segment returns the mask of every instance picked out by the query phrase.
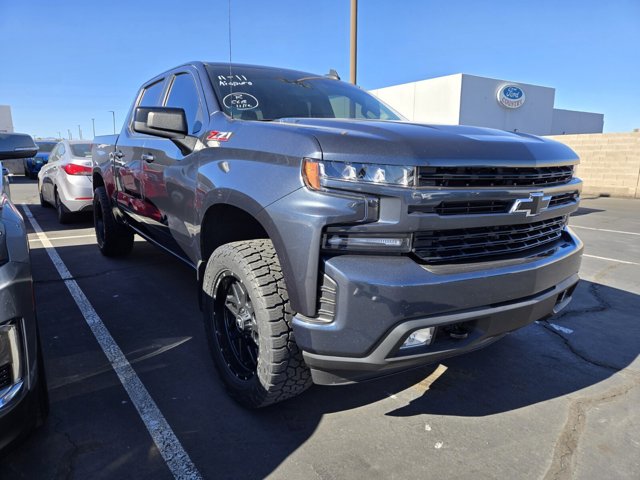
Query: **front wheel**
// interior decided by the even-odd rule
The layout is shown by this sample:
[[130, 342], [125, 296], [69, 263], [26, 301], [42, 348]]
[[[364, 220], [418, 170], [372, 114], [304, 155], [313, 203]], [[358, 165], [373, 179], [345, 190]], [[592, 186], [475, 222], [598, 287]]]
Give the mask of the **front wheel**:
[[98, 246], [102, 254], [109, 257], [120, 257], [128, 255], [132, 250], [134, 242], [134, 232], [126, 226], [117, 222], [111, 210], [110, 202], [108, 196], [104, 187], [97, 187], [94, 192], [93, 208], [94, 216], [94, 225]]
[[44, 198], [42, 191], [42, 187], [40, 184], [38, 189], [39, 191], [39, 198], [41, 207], [45, 208], [49, 208], [50, 206], [50, 205]]
[[280, 265], [272, 242], [268, 240], [248, 240], [223, 245], [214, 252], [207, 263], [203, 284], [205, 328], [213, 360], [221, 378], [231, 396], [244, 406], [251, 408], [263, 407], [299, 395], [312, 384], [310, 372], [294, 339], [291, 323], [293, 317]]
[[57, 213], [57, 217], [60, 224], [66, 224], [70, 222], [72, 218], [72, 214], [68, 211], [62, 202], [56, 190], [55, 195], [55, 205]]

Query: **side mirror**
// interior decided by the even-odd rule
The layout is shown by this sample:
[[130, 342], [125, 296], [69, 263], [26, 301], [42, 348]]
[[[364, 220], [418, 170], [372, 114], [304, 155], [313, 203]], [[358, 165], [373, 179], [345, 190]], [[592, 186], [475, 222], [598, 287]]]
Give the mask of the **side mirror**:
[[140, 133], [171, 139], [179, 139], [188, 136], [188, 126], [184, 110], [180, 108], [158, 107], [137, 107], [135, 113], [133, 125], [133, 130]]
[[0, 133], [0, 160], [13, 159], [27, 158], [35, 156], [38, 150], [38, 148], [31, 136], [26, 134], [10, 133]]
[[136, 132], [169, 139], [179, 148], [182, 154], [186, 156], [194, 151], [198, 141], [196, 137], [189, 136], [188, 128], [188, 124], [184, 110], [181, 108], [159, 107], [136, 107], [133, 125], [133, 130]]

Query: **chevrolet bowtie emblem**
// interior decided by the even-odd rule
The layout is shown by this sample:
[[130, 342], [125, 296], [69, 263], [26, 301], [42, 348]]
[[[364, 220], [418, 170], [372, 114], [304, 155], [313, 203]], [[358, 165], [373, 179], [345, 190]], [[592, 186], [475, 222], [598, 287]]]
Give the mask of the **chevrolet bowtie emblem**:
[[548, 208], [551, 198], [550, 196], [544, 196], [544, 193], [541, 192], [531, 193], [527, 199], [516, 199], [509, 213], [517, 213], [521, 212], [526, 213], [526, 216], [535, 216], [543, 212]]

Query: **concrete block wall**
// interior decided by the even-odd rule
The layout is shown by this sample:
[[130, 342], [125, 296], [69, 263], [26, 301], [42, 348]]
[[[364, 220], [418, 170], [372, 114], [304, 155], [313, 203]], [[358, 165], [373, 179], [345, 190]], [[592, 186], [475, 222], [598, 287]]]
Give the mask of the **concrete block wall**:
[[626, 133], [584, 134], [551, 136], [547, 137], [570, 146], [579, 155], [581, 162], [577, 170], [577, 175], [584, 181], [583, 194], [606, 194], [617, 197], [623, 197], [640, 198], [640, 130]]

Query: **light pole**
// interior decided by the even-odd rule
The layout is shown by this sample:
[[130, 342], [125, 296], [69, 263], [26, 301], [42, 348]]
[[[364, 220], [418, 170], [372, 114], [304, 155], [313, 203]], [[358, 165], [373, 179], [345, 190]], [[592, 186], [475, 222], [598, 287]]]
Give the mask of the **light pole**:
[[72, 140], [72, 134], [70, 129], [68, 129], [68, 136], [69, 140]]
[[108, 112], [112, 113], [113, 121], [113, 133], [115, 136], [116, 132], [115, 114], [115, 111], [110, 111]]
[[90, 119], [92, 120], [92, 125], [93, 137], [95, 138], [96, 134], [95, 136], [95, 118]]
[[357, 77], [357, 20], [358, 0], [351, 0], [351, 15], [350, 38], [350, 82], [355, 85]]
[[62, 140], [62, 136], [60, 131], [56, 132], [58, 133], [58, 139], [61, 140]]
[[78, 125], [79, 139], [81, 140], [83, 139], [82, 134], [81, 127], [82, 126]]

